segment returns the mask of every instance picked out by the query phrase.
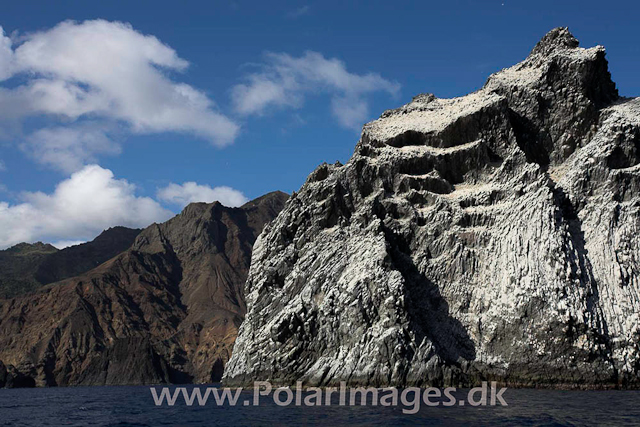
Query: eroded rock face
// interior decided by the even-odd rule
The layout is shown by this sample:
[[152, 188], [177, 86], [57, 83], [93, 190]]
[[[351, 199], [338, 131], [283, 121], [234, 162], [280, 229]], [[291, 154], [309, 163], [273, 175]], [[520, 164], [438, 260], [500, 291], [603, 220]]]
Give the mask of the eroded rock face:
[[182, 213], [163, 224], [153, 224], [138, 235], [131, 248], [83, 275], [45, 286], [33, 294], [0, 301], [0, 359], [40, 386], [206, 382], [219, 380], [246, 310], [242, 289], [249, 268], [252, 245], [266, 223], [276, 217], [288, 196], [276, 191], [250, 202], [239, 208], [229, 208], [219, 204], [194, 203], [186, 207]]
[[579, 387], [640, 386], [640, 99], [621, 99], [610, 77], [603, 47], [583, 49], [567, 29], [559, 28], [546, 35], [525, 61], [491, 76], [482, 90], [464, 97], [446, 100], [423, 94], [399, 109], [385, 112], [379, 119], [365, 125], [354, 154], [346, 165], [321, 165], [256, 241], [246, 288], [248, 311], [223, 378], [229, 386], [267, 379], [277, 382], [331, 385], [341, 382], [375, 385], [474, 385], [483, 378], [523, 386]]

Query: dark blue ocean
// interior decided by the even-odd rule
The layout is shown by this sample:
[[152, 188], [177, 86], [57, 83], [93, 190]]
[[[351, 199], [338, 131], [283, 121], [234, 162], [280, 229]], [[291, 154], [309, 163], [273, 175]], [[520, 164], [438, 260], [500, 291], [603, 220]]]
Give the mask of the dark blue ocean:
[[[503, 395], [509, 406], [478, 406], [428, 407], [423, 405], [417, 414], [403, 414], [403, 407], [361, 406], [327, 406], [315, 407], [293, 406], [280, 407], [266, 396], [259, 406], [216, 406], [213, 402], [204, 406], [187, 406], [181, 398], [174, 406], [156, 406], [148, 386], [108, 387], [79, 387], [0, 390], [0, 425], [13, 426], [168, 426], [255, 425], [401, 425], [419, 424], [438, 425], [526, 425], [531, 426], [640, 425], [640, 391], [565, 391], [509, 389]], [[250, 400], [254, 394], [251, 390], [242, 393], [241, 400]], [[455, 395], [466, 396], [466, 391], [460, 390]], [[194, 386], [186, 386], [189, 391]]]

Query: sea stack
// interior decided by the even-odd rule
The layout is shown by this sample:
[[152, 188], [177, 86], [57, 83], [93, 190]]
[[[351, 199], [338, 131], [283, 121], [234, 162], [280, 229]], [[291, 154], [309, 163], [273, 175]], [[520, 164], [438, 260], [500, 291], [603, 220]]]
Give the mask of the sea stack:
[[461, 98], [439, 99], [430, 94], [419, 95], [401, 108], [384, 112], [380, 118], [365, 125], [353, 155], [347, 164], [321, 164], [256, 241], [245, 290], [248, 311], [223, 378], [227, 385], [251, 384], [255, 379], [287, 384], [300, 380], [306, 385], [364, 384], [373, 386], [446, 385], [471, 386], [485, 379], [518, 386], [602, 388], [640, 386], [640, 100], [620, 97], [610, 75], [603, 47], [582, 48], [566, 28], [556, 28], [546, 35], [523, 62], [491, 75], [482, 89]]

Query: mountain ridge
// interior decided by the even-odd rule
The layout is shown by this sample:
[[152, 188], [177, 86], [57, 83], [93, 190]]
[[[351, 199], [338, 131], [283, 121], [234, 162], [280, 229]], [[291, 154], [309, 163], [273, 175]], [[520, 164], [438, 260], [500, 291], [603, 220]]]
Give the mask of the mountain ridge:
[[47, 243], [37, 242], [32, 244], [28, 243], [20, 243], [4, 250], [0, 251], [0, 298], [9, 298], [32, 292], [42, 286], [84, 273], [128, 248], [141, 230], [117, 226], [105, 230], [92, 241], [64, 248], [60, 250]]
[[165, 223], [153, 224], [140, 232], [130, 248], [82, 275], [44, 286], [31, 294], [0, 301], [0, 360], [40, 386], [209, 382], [221, 376], [224, 364], [230, 355], [236, 332], [245, 312], [244, 299], [241, 290], [248, 267], [252, 244], [264, 225], [275, 216], [288, 197], [285, 193], [274, 192], [238, 208], [230, 208], [217, 203], [193, 203]]

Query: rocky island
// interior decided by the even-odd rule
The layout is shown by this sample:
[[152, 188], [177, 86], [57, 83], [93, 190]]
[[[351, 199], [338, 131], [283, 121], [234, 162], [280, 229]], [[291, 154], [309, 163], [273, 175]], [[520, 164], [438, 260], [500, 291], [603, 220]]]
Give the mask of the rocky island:
[[244, 385], [260, 379], [289, 385], [300, 379], [306, 385], [364, 384], [374, 386], [472, 386], [485, 379], [513, 386], [574, 388], [639, 387], [640, 375], [640, 99], [621, 98], [610, 76], [603, 46], [583, 49], [565, 27], [548, 32], [523, 62], [493, 74], [479, 91], [463, 97], [441, 100], [428, 93], [366, 125], [349, 163], [319, 166], [256, 241], [245, 291], [248, 311], [223, 378], [226, 385]]

